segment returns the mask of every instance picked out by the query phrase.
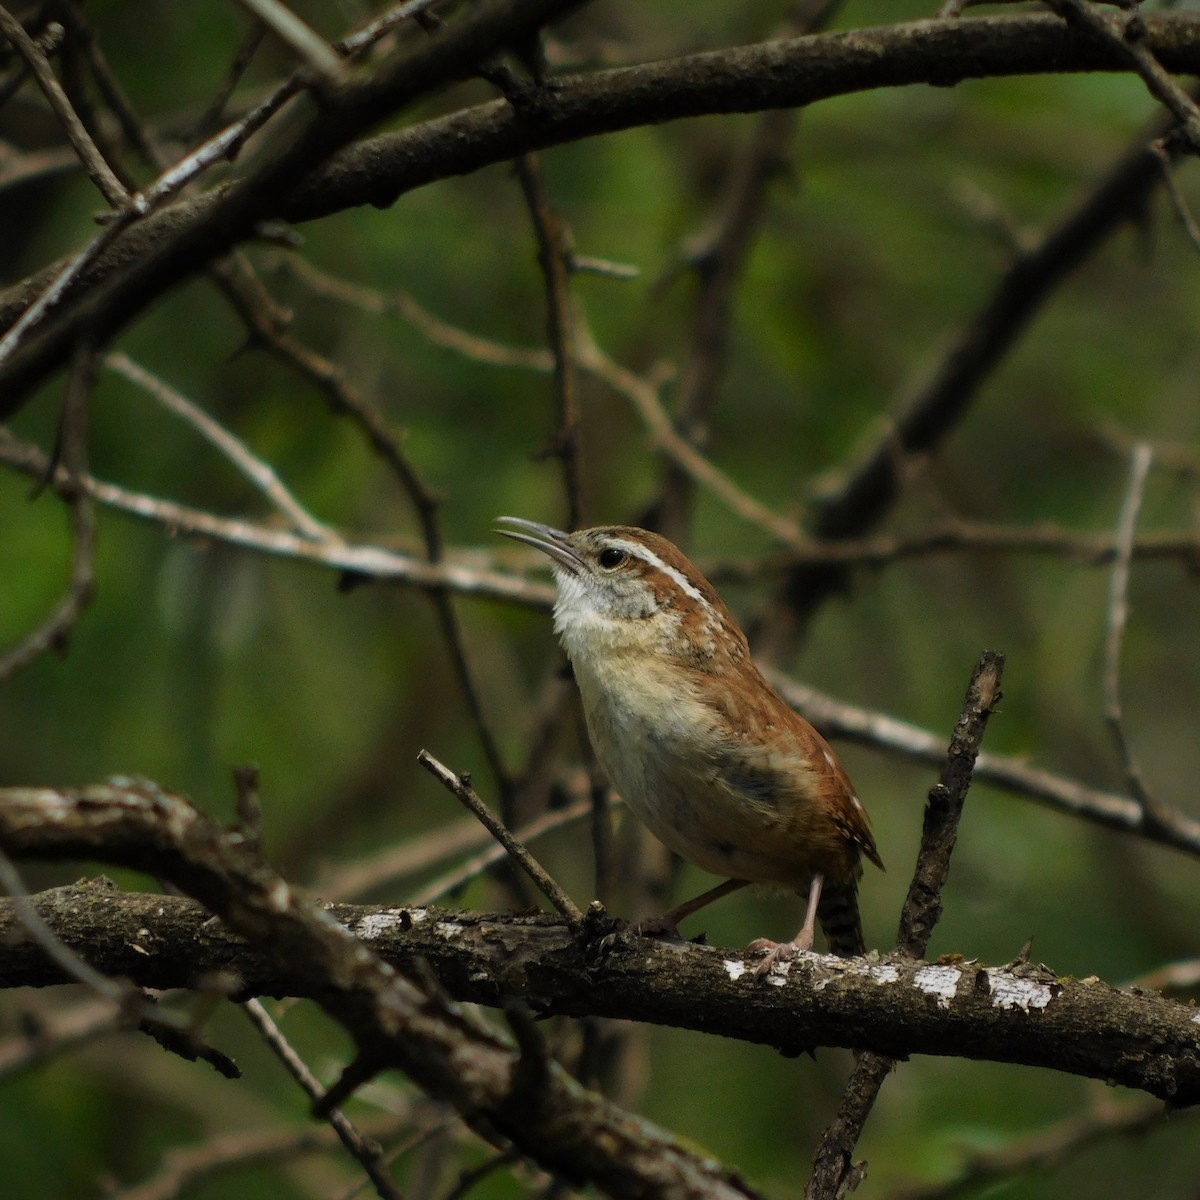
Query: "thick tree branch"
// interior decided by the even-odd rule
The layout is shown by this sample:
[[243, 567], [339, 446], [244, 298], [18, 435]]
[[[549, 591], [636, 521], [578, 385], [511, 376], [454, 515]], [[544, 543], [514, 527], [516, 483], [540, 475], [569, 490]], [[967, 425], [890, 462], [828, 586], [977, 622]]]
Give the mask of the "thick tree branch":
[[[369, 79], [350, 85], [304, 122], [294, 140], [229, 186], [140, 222], [75, 280], [79, 303], [65, 303], [0, 370], [0, 420], [11, 415], [37, 383], [59, 367], [67, 346], [87, 328], [101, 341], [113, 335], [161, 293], [249, 237], [266, 217], [309, 220], [358, 204], [386, 205], [414, 187], [515, 157], [520, 153], [644, 124], [706, 114], [797, 107], [855, 91], [920, 83], [948, 86], [968, 78], [1056, 72], [1129, 70], [1129, 60], [1112, 47], [1067, 27], [1050, 15], [914, 22], [885, 28], [805, 37], [556, 80], [557, 87], [533, 93], [518, 109], [503, 100], [421, 124], [410, 131], [368, 141], [319, 170], [322, 163], [381, 118], [470, 66], [488, 49], [542, 23], [569, 6], [566, 0], [511, 0], [488, 7], [416, 54], [393, 60]], [[1143, 16], [1144, 45], [1167, 70], [1200, 73], [1200, 16], [1168, 13]], [[41, 276], [0, 298], [0, 328], [7, 327], [46, 285]]]
[[[692, 1029], [779, 1047], [791, 1055], [816, 1046], [853, 1046], [900, 1059], [916, 1054], [947, 1055], [1044, 1067], [1136, 1087], [1180, 1106], [1200, 1103], [1200, 1011], [1139, 989], [1121, 991], [1098, 981], [1059, 978], [1045, 968], [1020, 963], [994, 968], [955, 957], [929, 963], [903, 959], [851, 960], [812, 954], [793, 960], [787, 973], [758, 982], [742, 952], [608, 932], [605, 922], [592, 920], [601, 937], [579, 940], [559, 917], [472, 913], [432, 907], [329, 906], [327, 913], [402, 973], [424, 959], [453, 998], [496, 1006], [518, 997], [538, 1013], [607, 1016]], [[265, 943], [252, 947], [194, 902], [177, 897], [123, 893], [102, 882], [45, 891], [34, 898], [38, 910], [64, 942], [103, 970], [154, 988], [190, 986], [198, 977], [221, 971], [237, 978], [242, 995], [320, 996], [329, 983]], [[71, 794], [8, 790], [0, 817], [0, 840], [15, 854], [116, 857], [117, 841], [100, 830], [67, 832], [90, 821], [87, 798], [103, 789]], [[45, 986], [66, 981], [38, 944], [5, 936], [17, 922], [10, 900], [0, 903], [0, 986]], [[26, 826], [13, 815], [42, 809], [54, 799], [62, 818], [57, 828]]]
[[[684, 1146], [668, 1133], [628, 1113], [581, 1086], [555, 1063], [545, 1063], [536, 1095], [524, 1086], [524, 1053], [434, 987], [420, 987], [400, 975], [318, 906], [303, 899], [249, 846], [241, 832], [223, 829], [182, 799], [144, 780], [123, 779], [81, 790], [9, 789], [0, 798], [0, 846], [14, 856], [59, 859], [96, 858], [151, 872], [188, 892], [245, 938], [273, 965], [294, 977], [354, 1038], [360, 1054], [345, 1075], [361, 1080], [385, 1068], [399, 1068], [432, 1096], [449, 1104], [485, 1139], [513, 1147], [564, 1180], [588, 1182], [615, 1196], [706, 1200], [756, 1195], [726, 1168]], [[344, 1094], [336, 1085], [325, 1099]], [[169, 897], [155, 899], [165, 912]]]
[[59, 365], [53, 360], [86, 331], [98, 343], [104, 342], [156, 297], [241, 242], [255, 237], [262, 221], [273, 215], [280, 199], [328, 157], [383, 118], [464, 74], [499, 48], [579, 6], [582, 0], [492, 0], [414, 53], [395, 54], [366, 76], [354, 78], [339, 88], [324, 88], [319, 98], [298, 97], [289, 113], [292, 121], [283, 121], [236, 181], [220, 191], [216, 202], [198, 211], [169, 241], [158, 243], [139, 260], [131, 263], [106, 287], [86, 290], [81, 298], [79, 287], [60, 303], [56, 320], [43, 320], [0, 369], [0, 419], [7, 418], [33, 386]]

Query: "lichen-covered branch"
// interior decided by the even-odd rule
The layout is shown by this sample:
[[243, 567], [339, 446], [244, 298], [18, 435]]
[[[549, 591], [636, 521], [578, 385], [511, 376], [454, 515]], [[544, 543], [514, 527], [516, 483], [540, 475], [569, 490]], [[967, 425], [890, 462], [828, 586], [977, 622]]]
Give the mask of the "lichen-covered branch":
[[[94, 858], [152, 872], [192, 895], [323, 1007], [353, 1037], [360, 1055], [345, 1075], [361, 1081], [386, 1068], [400, 1069], [433, 1097], [451, 1105], [483, 1138], [515, 1149], [561, 1179], [589, 1183], [614, 1196], [706, 1200], [757, 1195], [729, 1169], [683, 1145], [668, 1132], [629, 1113], [582, 1086], [554, 1061], [537, 1063], [538, 1087], [530, 1088], [526, 1047], [516, 1047], [434, 985], [413, 983], [314, 903], [303, 898], [257, 854], [240, 831], [224, 829], [179, 797], [145, 780], [124, 778], [81, 790], [9, 789], [0, 794], [0, 845], [13, 857], [60, 859]], [[151, 957], [144, 925], [128, 939], [135, 957]], [[92, 901], [107, 925], [115, 903], [101, 894]], [[193, 962], [186, 981], [196, 979], [196, 942], [176, 949]], [[169, 910], [170, 898], [155, 897], [150, 915]]]
[[[440, 908], [331, 905], [324, 911], [400, 972], [424, 959], [452, 998], [497, 1006], [519, 997], [537, 1013], [606, 1016], [688, 1028], [777, 1047], [790, 1054], [819, 1046], [864, 1047], [895, 1058], [928, 1054], [1017, 1063], [1088, 1076], [1138, 1088], [1178, 1106], [1200, 1103], [1200, 1010], [1141, 990], [1122, 991], [1099, 981], [1058, 978], [1048, 968], [1026, 964], [993, 967], [972, 961], [850, 960], [809, 953], [766, 981], [756, 980], [741, 951], [635, 937], [593, 919], [589, 937], [577, 938], [559, 917], [469, 913]], [[265, 944], [249, 945], [195, 902], [175, 897], [124, 893], [103, 881], [40, 893], [37, 908], [66, 944], [107, 972], [125, 974], [141, 985], [162, 988], [185, 986], [198, 975], [227, 972], [239, 979], [243, 995], [318, 996], [326, 981]], [[0, 902], [0, 986], [44, 986], [64, 981], [37, 944], [9, 937], [15, 918], [9, 901]], [[0, 811], [0, 841], [14, 853], [50, 854], [54, 838], [9, 831], [10, 790]], [[103, 854], [102, 835], [90, 853]]]

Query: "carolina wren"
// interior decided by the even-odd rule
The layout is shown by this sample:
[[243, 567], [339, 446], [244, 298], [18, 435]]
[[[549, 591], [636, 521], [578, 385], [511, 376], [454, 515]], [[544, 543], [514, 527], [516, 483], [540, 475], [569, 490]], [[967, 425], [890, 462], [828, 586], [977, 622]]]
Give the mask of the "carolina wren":
[[882, 868], [865, 812], [844, 769], [823, 737], [776, 694], [753, 663], [747, 639], [709, 582], [669, 540], [647, 530], [623, 526], [600, 527], [569, 533], [526, 520], [502, 516], [500, 534], [536, 547], [551, 558], [557, 586], [554, 623], [574, 670], [593, 748], [604, 771], [627, 805], [667, 847], [701, 868], [728, 880], [639, 929], [675, 932], [678, 922], [706, 904], [749, 883], [788, 887], [809, 898], [803, 927], [789, 943], [758, 940], [750, 948], [764, 953], [757, 973], [812, 947], [815, 922], [819, 920], [832, 953], [848, 956], [865, 952], [857, 899], [862, 854]]

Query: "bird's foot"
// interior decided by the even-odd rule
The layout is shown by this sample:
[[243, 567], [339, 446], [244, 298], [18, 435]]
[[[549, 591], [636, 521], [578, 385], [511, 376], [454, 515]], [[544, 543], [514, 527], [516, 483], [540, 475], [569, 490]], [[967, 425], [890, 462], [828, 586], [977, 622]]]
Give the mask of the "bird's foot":
[[756, 939], [747, 948], [749, 953], [762, 955], [755, 971], [755, 976], [760, 979], [768, 975], [777, 964], [790, 962], [796, 955], [811, 950], [813, 938], [811, 930], [802, 930], [795, 938], [787, 942], [776, 942], [766, 938]]

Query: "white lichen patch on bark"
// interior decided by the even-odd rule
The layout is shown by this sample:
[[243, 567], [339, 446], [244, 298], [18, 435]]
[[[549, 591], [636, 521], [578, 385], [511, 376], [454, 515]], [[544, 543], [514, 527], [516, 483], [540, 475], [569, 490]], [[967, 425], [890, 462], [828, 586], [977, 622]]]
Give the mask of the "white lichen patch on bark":
[[935, 997], [939, 1007], [948, 1009], [957, 992], [958, 984], [962, 976], [962, 971], [956, 967], [935, 964], [921, 967], [914, 973], [913, 983], [916, 988], [924, 993]]
[[725, 959], [722, 964], [732, 982], [740, 978], [746, 973], [748, 969], [744, 963], [731, 959]]
[[880, 985], [897, 983], [899, 977], [899, 970], [895, 965], [888, 963], [870, 963], [862, 972], [867, 978]]
[[426, 918], [424, 911], [399, 908], [392, 908], [366, 914], [356, 925], [355, 932], [365, 940], [372, 940], [398, 931], [402, 932]]
[[1056, 995], [1056, 986], [1049, 983], [1020, 977], [1000, 971], [987, 970], [986, 974], [994, 1006], [1005, 1009], [1019, 1008], [1027, 1013], [1032, 1009], [1045, 1009]]

